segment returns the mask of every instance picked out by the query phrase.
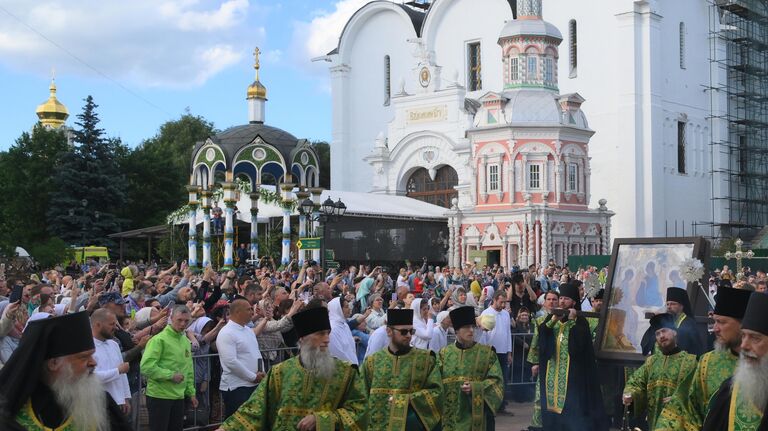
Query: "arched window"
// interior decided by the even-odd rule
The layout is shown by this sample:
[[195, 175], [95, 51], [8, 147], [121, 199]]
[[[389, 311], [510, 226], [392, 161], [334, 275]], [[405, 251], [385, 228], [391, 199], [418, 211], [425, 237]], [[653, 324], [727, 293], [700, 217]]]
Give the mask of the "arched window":
[[437, 170], [434, 181], [432, 181], [427, 170], [423, 168], [416, 170], [411, 176], [406, 183], [406, 196], [446, 208], [450, 208], [452, 198], [459, 196], [455, 187], [458, 183], [458, 176], [455, 170], [449, 166], [444, 166]]
[[685, 48], [685, 39], [686, 27], [684, 22], [679, 22], [679, 61], [680, 69], [686, 69]]
[[385, 54], [384, 59], [384, 106], [389, 106], [391, 97], [391, 71], [390, 56]]
[[568, 25], [569, 33], [569, 77], [574, 79], [577, 75], [577, 23], [575, 19], [570, 20]]

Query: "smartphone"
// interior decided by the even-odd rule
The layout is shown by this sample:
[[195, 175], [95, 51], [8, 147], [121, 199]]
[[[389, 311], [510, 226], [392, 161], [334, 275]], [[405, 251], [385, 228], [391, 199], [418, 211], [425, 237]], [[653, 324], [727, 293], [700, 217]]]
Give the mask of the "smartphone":
[[260, 372], [264, 372], [264, 363], [262, 358], [259, 358], [257, 364], [257, 371]]
[[397, 301], [398, 297], [397, 299], [397, 294], [395, 293], [394, 292], [391, 296], [391, 301]]
[[9, 300], [9, 304], [17, 302], [21, 300], [22, 298], [24, 286], [22, 285], [18, 285], [14, 286], [11, 294]]

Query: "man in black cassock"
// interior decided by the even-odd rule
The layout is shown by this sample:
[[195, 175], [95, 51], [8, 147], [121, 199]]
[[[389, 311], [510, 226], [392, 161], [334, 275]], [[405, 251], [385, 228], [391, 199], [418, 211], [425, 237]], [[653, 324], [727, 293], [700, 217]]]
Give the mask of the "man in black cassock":
[[[678, 340], [678, 347], [682, 350], [695, 355], [698, 357], [705, 351], [699, 332], [696, 325], [695, 318], [690, 302], [687, 291], [685, 289], [674, 287], [667, 288], [666, 301], [666, 311], [674, 316], [677, 328]], [[654, 332], [649, 329], [644, 334], [641, 342], [642, 352], [645, 357], [655, 351], [654, 349], [656, 345]]]
[[89, 319], [86, 312], [82, 312], [30, 322], [24, 332], [18, 347], [0, 372], [0, 430], [7, 431], [38, 430], [76, 431], [87, 430], [103, 431], [116, 430], [130, 430], [125, 417], [93, 373], [96, 363], [92, 356], [95, 351]]
[[559, 307], [569, 312], [561, 318], [551, 314], [539, 326], [539, 361], [540, 397], [543, 429], [550, 431], [580, 431], [585, 430], [608, 431], [608, 419], [605, 414], [597, 372], [590, 328], [586, 318], [578, 315], [580, 298], [578, 288], [570, 283], [560, 287]]
[[741, 325], [742, 336], [740, 357], [733, 377], [725, 380], [709, 402], [710, 409], [704, 421], [702, 431], [719, 431], [723, 430], [734, 431], [768, 431], [768, 416], [766, 411], [768, 403], [768, 295], [763, 293], [753, 293], [750, 297]]

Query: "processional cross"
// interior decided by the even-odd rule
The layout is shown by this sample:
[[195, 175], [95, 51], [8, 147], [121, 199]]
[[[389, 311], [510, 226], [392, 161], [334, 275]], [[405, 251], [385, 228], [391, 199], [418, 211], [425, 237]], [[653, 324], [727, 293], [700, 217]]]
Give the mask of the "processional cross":
[[736, 268], [737, 270], [736, 277], [737, 281], [745, 278], [743, 271], [743, 265], [742, 260], [746, 258], [746, 259], [750, 259], [754, 257], [754, 253], [752, 250], [742, 251], [743, 241], [738, 237], [735, 242], [736, 249], [733, 253], [729, 251], [725, 253], [725, 259], [735, 259], [737, 264]]

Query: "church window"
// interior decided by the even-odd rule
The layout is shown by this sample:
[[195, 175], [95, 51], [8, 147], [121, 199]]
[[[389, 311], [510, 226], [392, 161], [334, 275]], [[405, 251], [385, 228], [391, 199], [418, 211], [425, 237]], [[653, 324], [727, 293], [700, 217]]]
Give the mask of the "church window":
[[391, 97], [391, 71], [390, 56], [385, 54], [384, 59], [384, 106], [389, 106]]
[[519, 79], [519, 58], [517, 57], [510, 57], [510, 81], [518, 81]]
[[528, 188], [536, 190], [536, 189], [540, 189], [541, 185], [541, 172], [542, 164], [529, 164], [528, 167]]
[[499, 164], [492, 164], [488, 166], [488, 192], [495, 192], [500, 190], [499, 185], [500, 181], [499, 180]]
[[576, 20], [570, 20], [568, 25], [569, 41], [569, 77], [574, 79], [577, 75], [577, 25]]
[[549, 83], [553, 83], [554, 81], [554, 62], [552, 58], [546, 58], [545, 61], [545, 82]]
[[481, 68], [481, 46], [479, 42], [468, 43], [468, 86], [469, 91], [476, 91], [482, 89]]
[[576, 192], [578, 185], [578, 176], [577, 178], [578, 170], [578, 165], [575, 163], [568, 163], [567, 176], [566, 192]]
[[686, 144], [686, 122], [678, 121], [677, 134], [677, 167], [678, 173], [682, 174], [686, 174], [686, 160], [685, 156]]
[[528, 76], [528, 81], [534, 81], [538, 79], [537, 74], [537, 62], [538, 58], [534, 55], [532, 55], [527, 58]]
[[431, 179], [428, 170], [424, 168], [419, 168], [411, 175], [406, 183], [406, 196], [446, 208], [450, 208], [452, 198], [458, 197], [458, 192], [455, 188], [458, 184], [458, 173], [450, 166], [446, 165], [436, 171], [434, 180]]
[[686, 27], [684, 22], [680, 22], [679, 27], [679, 59], [680, 69], [686, 69], [685, 54], [685, 39]]

